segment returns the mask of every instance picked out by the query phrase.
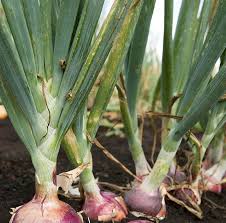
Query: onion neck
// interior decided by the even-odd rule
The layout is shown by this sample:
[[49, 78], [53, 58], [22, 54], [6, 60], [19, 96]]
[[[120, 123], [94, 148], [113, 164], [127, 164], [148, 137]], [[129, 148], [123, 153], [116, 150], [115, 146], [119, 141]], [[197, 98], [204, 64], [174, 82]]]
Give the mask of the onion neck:
[[174, 135], [172, 131], [165, 140], [165, 141], [161, 149], [157, 159], [151, 172], [145, 179], [141, 185], [142, 189], [146, 191], [147, 192], [151, 192], [157, 190], [160, 186], [167, 174], [173, 161], [180, 144], [182, 138], [178, 139], [174, 139]]
[[80, 176], [81, 183], [86, 194], [92, 196], [99, 196], [100, 194], [100, 190], [95, 179], [92, 171], [91, 168], [86, 168]]
[[36, 180], [36, 190], [34, 198], [36, 200], [44, 201], [42, 200], [46, 199], [58, 199], [57, 192], [57, 186], [52, 182], [47, 183], [43, 184], [38, 184]]
[[149, 170], [152, 168], [150, 168], [148, 163], [142, 150], [141, 152], [136, 158], [135, 160], [134, 158], [135, 167], [136, 171], [136, 175], [139, 177], [144, 176], [149, 174]]
[[96, 197], [100, 199], [101, 199], [100, 189], [99, 188], [96, 181], [92, 171], [92, 157], [90, 152], [91, 146], [91, 144], [86, 141], [86, 137], [83, 136], [83, 131], [86, 132], [85, 128], [84, 130], [79, 128], [78, 127], [82, 125], [81, 123], [77, 126], [77, 134], [76, 136], [72, 129], [69, 130], [64, 138], [63, 143], [63, 147], [69, 159], [75, 167], [76, 167], [82, 164], [91, 164], [81, 173], [80, 177], [80, 181], [84, 191], [87, 197], [88, 196]]
[[56, 163], [55, 159], [54, 161], [49, 159], [38, 150], [36, 150], [32, 155], [32, 160], [35, 170], [36, 190], [35, 197], [33, 198], [38, 199], [53, 198], [57, 198], [57, 192], [56, 173]]
[[136, 173], [136, 174], [138, 177], [148, 175], [151, 169], [145, 157], [145, 156], [138, 133], [137, 132], [128, 137], [129, 148], [135, 165]]
[[129, 108], [129, 106], [127, 102], [126, 96], [119, 89], [118, 93], [120, 101], [120, 109], [124, 126], [125, 133], [127, 137], [130, 151], [134, 162], [135, 163], [136, 173], [137, 176], [143, 176], [148, 174], [150, 169], [147, 161], [145, 157], [139, 132], [137, 118], [136, 109], [133, 109], [136, 107], [134, 103], [132, 107]]
[[[100, 199], [102, 199], [102, 195], [101, 197], [99, 186], [98, 186], [94, 176], [93, 173], [92, 168], [93, 167], [89, 166], [81, 173], [80, 177], [80, 181], [85, 192], [86, 196], [96, 197]], [[85, 163], [89, 163], [90, 162], [92, 158], [91, 159], [91, 154], [87, 151], [88, 155], [87, 153], [83, 162]]]

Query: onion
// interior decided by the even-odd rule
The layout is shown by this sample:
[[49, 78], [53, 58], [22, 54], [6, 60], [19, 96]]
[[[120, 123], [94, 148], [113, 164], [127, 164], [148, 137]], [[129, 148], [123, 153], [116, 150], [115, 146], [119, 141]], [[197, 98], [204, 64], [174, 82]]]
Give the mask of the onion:
[[50, 188], [50, 191], [41, 190], [44, 188], [38, 188], [36, 192], [36, 194], [31, 201], [15, 209], [15, 210], [11, 218], [10, 223], [81, 223], [82, 221], [73, 208], [69, 205], [63, 202], [58, 199], [57, 194], [56, 188]]
[[[190, 206], [191, 205], [190, 201], [195, 202], [193, 203], [199, 204], [200, 202], [200, 196], [199, 191], [192, 188], [181, 188], [183, 189], [178, 189], [173, 192], [174, 196], [178, 199], [182, 201], [186, 204]], [[164, 180], [164, 184], [166, 184], [166, 187], [171, 185], [173, 183], [178, 184], [182, 184], [183, 182], [187, 182], [187, 177], [185, 173], [177, 168], [176, 167], [174, 163], [171, 167], [169, 172], [167, 176]]]
[[86, 214], [89, 218], [93, 220], [104, 221], [120, 221], [125, 218], [128, 213], [127, 210], [126, 206], [122, 198], [110, 192], [100, 192], [99, 196], [95, 196], [91, 194], [86, 193], [85, 203], [84, 204], [83, 209]]
[[60, 223], [80, 223], [82, 222], [80, 218], [71, 206], [57, 199], [59, 198], [42, 200], [34, 198], [31, 201], [24, 205], [16, 209], [10, 221], [10, 223]]
[[129, 208], [133, 211], [140, 212], [150, 216], [159, 218], [161, 219], [165, 217], [166, 213], [165, 201], [159, 190], [154, 191], [150, 192], [145, 191], [144, 189], [139, 186], [141, 185], [137, 183], [134, 186], [130, 191], [126, 192], [125, 197], [126, 204], [127, 204]]
[[163, 183], [167, 185], [168, 186], [172, 184], [173, 183], [183, 183], [181, 182], [186, 181], [187, 178], [185, 174], [185, 173], [177, 168], [176, 168], [175, 164], [172, 164], [169, 171], [167, 175], [163, 181]]
[[184, 202], [186, 205], [191, 206], [192, 206], [192, 203], [194, 203], [198, 205], [201, 203], [201, 199], [200, 196], [199, 191], [191, 188], [182, 188], [184, 189], [179, 189], [174, 191], [175, 197], [180, 200]]
[[34, 198], [31, 201], [24, 205], [18, 208], [17, 209], [13, 215], [10, 221], [10, 223], [80, 223], [82, 222], [80, 218], [71, 206], [59, 200], [57, 199], [59, 198], [42, 200]]

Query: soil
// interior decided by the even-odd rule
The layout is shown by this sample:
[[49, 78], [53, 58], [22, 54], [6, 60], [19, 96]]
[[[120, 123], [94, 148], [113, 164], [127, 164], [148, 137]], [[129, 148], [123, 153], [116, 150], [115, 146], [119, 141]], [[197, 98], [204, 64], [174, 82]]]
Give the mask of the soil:
[[[20, 141], [9, 120], [0, 122], [0, 223], [7, 223], [10, 218], [10, 208], [19, 206], [31, 199], [34, 193], [34, 170], [31, 163], [30, 157], [21, 141]], [[207, 193], [204, 195], [201, 207], [204, 212], [204, 217], [203, 221], [198, 219], [183, 208], [172, 202], [167, 201], [167, 210], [168, 214], [165, 220], [161, 221], [164, 223], [214, 223], [216, 222], [221, 223], [226, 222], [226, 190], [220, 194]], [[105, 156], [98, 148], [94, 147], [93, 152], [94, 168], [95, 176], [99, 178], [99, 180], [112, 183], [123, 186], [127, 185], [132, 179], [128, 174], [123, 171], [114, 163], [107, 158]], [[130, 170], [134, 171], [133, 163], [128, 149], [128, 145], [124, 137], [114, 136], [106, 137], [105, 134], [108, 130], [102, 127], [98, 133], [97, 139], [116, 157], [127, 166]], [[144, 147], [147, 157], [151, 157], [151, 147], [153, 138], [150, 124], [147, 120], [145, 123], [143, 138]], [[61, 151], [58, 160], [58, 171], [65, 171], [72, 168], [63, 151]], [[71, 204], [77, 211], [81, 210], [81, 202], [67, 199], [67, 202]], [[124, 222], [128, 222], [129, 220], [136, 219], [130, 214]], [[62, 196], [61, 199], [66, 200]]]

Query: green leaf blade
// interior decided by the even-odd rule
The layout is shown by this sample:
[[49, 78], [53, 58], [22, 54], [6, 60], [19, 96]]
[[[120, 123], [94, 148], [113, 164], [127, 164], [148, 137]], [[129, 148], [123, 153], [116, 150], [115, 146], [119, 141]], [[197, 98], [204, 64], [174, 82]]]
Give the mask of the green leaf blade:
[[60, 61], [65, 61], [65, 64], [68, 63], [68, 58], [67, 58], [71, 42], [73, 32], [77, 15], [78, 10], [80, 1], [68, 0], [64, 1], [63, 0], [59, 8], [59, 12], [58, 18], [56, 24], [55, 36], [55, 40], [53, 56], [53, 76], [54, 74], [53, 81], [54, 85], [53, 86], [52, 95], [56, 97], [58, 87], [63, 76], [63, 70], [60, 65]]

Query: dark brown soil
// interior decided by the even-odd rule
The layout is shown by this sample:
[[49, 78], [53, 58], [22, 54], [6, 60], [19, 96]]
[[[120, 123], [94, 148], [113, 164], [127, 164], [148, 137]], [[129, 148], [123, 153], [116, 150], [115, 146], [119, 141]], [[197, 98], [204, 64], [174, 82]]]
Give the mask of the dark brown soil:
[[[16, 207], [30, 200], [34, 193], [34, 172], [29, 155], [26, 151], [23, 145], [18, 138], [9, 121], [0, 121], [0, 223], [7, 223], [10, 218], [9, 212], [11, 207]], [[168, 216], [162, 223], [196, 223], [200, 222], [211, 223], [221, 223], [226, 222], [226, 192], [219, 194], [208, 193], [204, 195], [203, 200], [202, 207], [205, 216], [203, 220], [199, 220], [188, 212], [183, 208], [171, 202], [167, 201], [167, 206]], [[120, 185], [125, 185], [133, 179], [129, 176], [113, 163], [106, 158], [101, 151], [96, 148], [93, 148], [94, 169], [96, 177], [98, 177], [100, 181], [104, 181]], [[105, 146], [121, 161], [130, 169], [133, 170], [133, 165], [126, 140], [117, 136], [105, 137], [104, 134], [106, 130], [105, 128], [101, 128], [98, 134], [99, 141]], [[152, 143], [152, 132], [148, 122], [145, 124], [144, 139], [144, 147], [148, 157], [150, 157], [150, 150]], [[67, 160], [64, 153], [60, 152], [58, 166], [59, 171], [68, 170], [72, 167]], [[66, 200], [77, 210], [81, 210], [81, 205], [78, 201]], [[219, 205], [216, 206], [207, 201], [205, 197]], [[124, 222], [127, 222], [132, 219], [136, 219], [130, 215]]]

